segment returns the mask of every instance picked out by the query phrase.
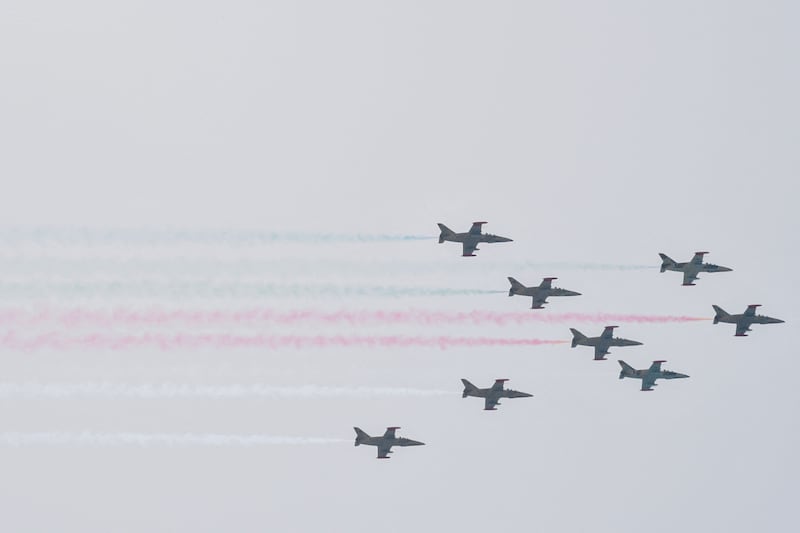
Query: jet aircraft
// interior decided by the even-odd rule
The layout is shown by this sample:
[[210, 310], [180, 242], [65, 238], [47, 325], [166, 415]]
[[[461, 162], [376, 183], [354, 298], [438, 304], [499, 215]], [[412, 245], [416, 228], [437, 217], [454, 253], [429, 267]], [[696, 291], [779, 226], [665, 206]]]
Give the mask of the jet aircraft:
[[644, 344], [640, 342], [617, 337], [613, 337], [613, 330], [619, 326], [606, 326], [600, 336], [591, 338], [584, 335], [574, 328], [569, 328], [573, 335], [571, 347], [573, 348], [578, 345], [593, 346], [595, 349], [594, 360], [605, 360], [605, 355], [609, 353], [609, 347], [616, 346], [634, 346]]
[[446, 241], [463, 243], [463, 250], [462, 255], [465, 257], [471, 257], [475, 255], [473, 252], [478, 250], [477, 245], [483, 242], [489, 243], [504, 242], [512, 242], [512, 239], [490, 234], [482, 233], [482, 225], [488, 222], [473, 222], [469, 231], [465, 233], [456, 233], [448, 228], [443, 223], [438, 223], [441, 232], [439, 238], [440, 244]]
[[395, 436], [395, 432], [400, 427], [388, 427], [382, 436], [372, 437], [358, 427], [353, 427], [356, 433], [355, 446], [359, 446], [361, 444], [373, 446], [377, 446], [377, 458], [382, 459], [389, 458], [387, 454], [391, 453], [391, 447], [396, 446], [413, 446], [424, 445], [424, 443], [405, 438], [399, 438]]
[[688, 378], [688, 375], [661, 369], [661, 363], [667, 362], [663, 360], [653, 361], [652, 365], [647, 369], [637, 370], [621, 360], [618, 361], [622, 369], [619, 375], [619, 380], [628, 377], [642, 380], [641, 391], [651, 391], [653, 386], [657, 386], [654, 382], [658, 379], [665, 379]]
[[698, 273], [703, 272], [728, 272], [733, 270], [730, 268], [709, 263], [703, 263], [703, 256], [710, 252], [696, 252], [691, 261], [678, 263], [663, 253], [658, 253], [662, 260], [661, 273], [665, 272], [666, 270], [683, 272], [683, 286], [691, 286], [695, 285], [694, 281], [698, 278]]
[[755, 310], [761, 304], [754, 304], [748, 306], [744, 313], [732, 315], [728, 313], [716, 305], [712, 305], [716, 313], [712, 323], [716, 324], [720, 322], [736, 324], [735, 336], [747, 336], [746, 332], [751, 331], [750, 326], [753, 324], [785, 323], [783, 320], [762, 315], [756, 315]]
[[531, 309], [543, 309], [543, 306], [549, 296], [573, 296], [582, 295], [580, 293], [555, 287], [552, 287], [552, 280], [558, 279], [554, 277], [545, 277], [538, 287], [527, 287], [522, 284], [512, 277], [508, 277], [511, 287], [508, 294], [509, 298], [515, 294], [532, 297], [532, 305]]
[[469, 396], [485, 398], [485, 405], [484, 410], [496, 410], [495, 406], [500, 405], [499, 398], [513, 398], [532, 397], [532, 394], [526, 393], [504, 388], [504, 383], [508, 379], [496, 379], [494, 385], [489, 388], [479, 388], [467, 380], [462, 378], [461, 380], [464, 386], [462, 398], [465, 398]]

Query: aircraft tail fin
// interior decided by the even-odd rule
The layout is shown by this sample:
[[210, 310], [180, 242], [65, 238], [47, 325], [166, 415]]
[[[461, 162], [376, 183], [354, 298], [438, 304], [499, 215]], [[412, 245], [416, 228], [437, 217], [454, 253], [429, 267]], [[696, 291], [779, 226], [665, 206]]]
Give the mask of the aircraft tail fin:
[[676, 262], [668, 256], [666, 254], [660, 253], [659, 252], [659, 256], [660, 256], [662, 260], [662, 264], [660, 270], [661, 273], [665, 272], [668, 267], [673, 266], [677, 263]]
[[354, 427], [354, 429], [356, 433], [356, 437], [355, 441], [354, 446], [358, 446], [367, 439], [371, 438], [368, 434], [359, 428], [358, 427]]
[[583, 334], [577, 330], [573, 328], [570, 328], [571, 333], [572, 331], [573, 337], [571, 347], [573, 348], [577, 346], [579, 341], [581, 341], [587, 339], [587, 337]]
[[513, 277], [509, 277], [507, 278], [511, 286], [509, 290], [509, 296], [513, 296], [514, 295], [516, 290], [517, 291], [522, 290], [526, 288], [525, 286], [514, 278]]
[[719, 323], [720, 319], [731, 315], [728, 313], [720, 307], [716, 305], [712, 305], [715, 311], [715, 316], [713, 320], [714, 325], [715, 324]]
[[439, 242], [440, 244], [444, 242], [446, 238], [455, 235], [455, 232], [450, 229], [442, 223], [437, 223], [440, 230]]
[[635, 369], [625, 362], [621, 360], [617, 360], [621, 367], [621, 370], [619, 375], [619, 379], [622, 379], [627, 376], [634, 375], [635, 373]]
[[467, 380], [462, 378], [461, 380], [464, 386], [464, 390], [462, 394], [462, 398], [466, 398], [469, 394], [471, 392], [478, 390], [478, 388], [473, 384]]

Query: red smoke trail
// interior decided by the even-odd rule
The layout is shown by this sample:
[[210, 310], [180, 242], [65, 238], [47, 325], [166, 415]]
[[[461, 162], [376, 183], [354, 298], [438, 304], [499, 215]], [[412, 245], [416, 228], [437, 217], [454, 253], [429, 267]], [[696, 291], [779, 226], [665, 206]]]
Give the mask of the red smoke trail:
[[163, 350], [213, 348], [233, 349], [238, 348], [255, 348], [266, 349], [352, 347], [381, 348], [436, 347], [443, 350], [448, 348], [463, 347], [511, 346], [533, 346], [566, 343], [562, 340], [453, 337], [444, 336], [432, 337], [404, 336], [315, 336], [286, 335], [282, 336], [226, 334], [160, 334], [114, 335], [96, 334], [71, 336], [51, 333], [30, 337], [19, 337], [13, 332], [7, 332], [0, 340], [0, 348], [24, 351], [85, 349], [122, 350], [140, 348], [153, 348]]
[[496, 325], [539, 323], [673, 323], [708, 320], [704, 318], [685, 316], [603, 313], [549, 313], [545, 311], [511, 312], [476, 311], [462, 312], [415, 310], [397, 311], [364, 310], [348, 311], [295, 310], [283, 311], [260, 308], [236, 310], [161, 310], [157, 309], [139, 310], [126, 309], [102, 310], [71, 308], [73, 309], [31, 311], [18, 309], [0, 310], [0, 324], [30, 326], [53, 323], [66, 327], [161, 326], [180, 324], [195, 326], [206, 326], [218, 324], [242, 324], [253, 325], [270, 323], [284, 325], [315, 323], [360, 325], [379, 324], [412, 324], [438, 326], [451, 324]]

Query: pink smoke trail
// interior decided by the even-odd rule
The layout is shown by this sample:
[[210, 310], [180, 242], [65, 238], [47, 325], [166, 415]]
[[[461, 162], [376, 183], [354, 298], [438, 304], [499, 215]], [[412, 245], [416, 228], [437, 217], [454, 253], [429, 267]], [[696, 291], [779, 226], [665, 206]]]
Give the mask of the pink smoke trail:
[[0, 325], [11, 326], [33, 326], [54, 323], [65, 327], [164, 326], [179, 324], [194, 326], [205, 326], [219, 324], [241, 324], [254, 325], [271, 323], [281, 325], [313, 323], [358, 325], [381, 324], [412, 324], [436, 326], [464, 324], [481, 325], [490, 324], [502, 326], [513, 324], [521, 325], [533, 323], [674, 323], [709, 320], [705, 318], [686, 316], [606, 313], [549, 313], [545, 311], [511, 312], [475, 311], [461, 312], [417, 310], [394, 311], [372, 310], [338, 311], [304, 310], [281, 311], [262, 308], [252, 308], [237, 310], [167, 310], [154, 309], [138, 310], [121, 308], [110, 310], [73, 308], [57, 310], [45, 309], [34, 311], [15, 309], [0, 310]]
[[225, 334], [158, 334], [117, 335], [95, 334], [73, 336], [51, 333], [28, 337], [19, 337], [13, 332], [7, 332], [0, 340], [0, 348], [24, 351], [89, 349], [104, 350], [122, 350], [140, 348], [153, 348], [163, 350], [211, 348], [223, 349], [252, 348], [268, 349], [351, 347], [383, 348], [437, 347], [443, 350], [458, 347], [530, 346], [560, 344], [567, 342], [562, 340], [487, 338], [483, 337], [456, 337], [442, 336], [430, 337], [408, 336], [316, 336], [286, 335], [282, 336]]

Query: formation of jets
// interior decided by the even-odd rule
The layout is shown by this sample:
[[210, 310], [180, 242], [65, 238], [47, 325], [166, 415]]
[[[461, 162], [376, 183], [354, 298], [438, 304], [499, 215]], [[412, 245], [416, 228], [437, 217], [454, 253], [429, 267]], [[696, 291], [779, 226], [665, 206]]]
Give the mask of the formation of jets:
[[[576, 329], [569, 328], [573, 336], [571, 344], [572, 349], [580, 345], [594, 347], [594, 361], [604, 361], [611, 347], [639, 346], [642, 342], [612, 336], [616, 326], [606, 326], [598, 337], [588, 337]], [[692, 286], [700, 273], [729, 272], [731, 268], [703, 262], [703, 257], [709, 252], [696, 252], [690, 261], [680, 263], [661, 253], [661, 272], [669, 271], [683, 272], [683, 286]], [[475, 222], [467, 233], [455, 233], [442, 223], [438, 224], [440, 230], [439, 243], [447, 241], [463, 243], [463, 256], [473, 257], [479, 243], [510, 242], [509, 238], [482, 233], [481, 228], [487, 222]], [[492, 387], [480, 388], [462, 377], [463, 390], [462, 398], [473, 397], [484, 398], [484, 410], [495, 411], [501, 398], [532, 398], [532, 394], [505, 388], [504, 384], [509, 379], [496, 379]], [[532, 297], [532, 309], [543, 309], [549, 296], [579, 296], [580, 293], [551, 286], [556, 277], [545, 277], [538, 286], [527, 287], [512, 277], [508, 277], [510, 288], [507, 296], [519, 295]], [[629, 378], [641, 380], [641, 391], [652, 391], [659, 379], [666, 380], [688, 378], [687, 374], [662, 369], [663, 360], [655, 360], [647, 369], [636, 369], [624, 361], [617, 360], [621, 368], [619, 379]], [[783, 323], [780, 319], [756, 314], [757, 305], [749, 305], [743, 314], [729, 314], [717, 305], [712, 305], [715, 312], [713, 323], [730, 323], [736, 326], [735, 336], [746, 336], [752, 324], [764, 324]], [[372, 437], [356, 426], [355, 447], [364, 444], [378, 447], [377, 458], [387, 458], [393, 446], [419, 446], [425, 443], [405, 438], [398, 438], [395, 434], [396, 427], [389, 427], [381, 437]]]

